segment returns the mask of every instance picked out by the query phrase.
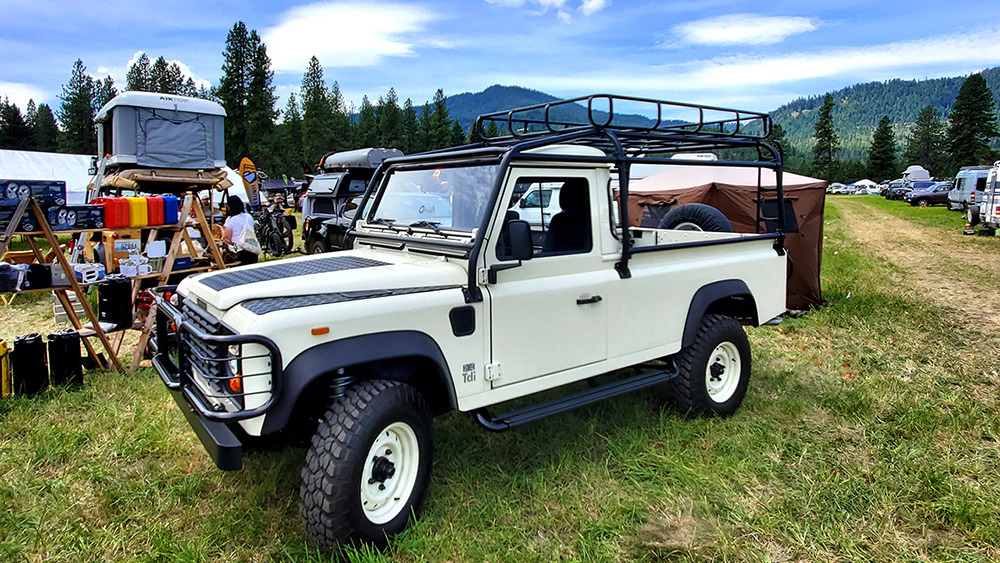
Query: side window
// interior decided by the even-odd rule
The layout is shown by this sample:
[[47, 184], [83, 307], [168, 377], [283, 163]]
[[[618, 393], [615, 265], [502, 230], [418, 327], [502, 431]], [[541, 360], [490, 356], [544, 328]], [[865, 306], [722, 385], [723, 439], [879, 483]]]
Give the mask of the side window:
[[589, 252], [593, 248], [590, 205], [590, 187], [586, 178], [523, 178], [518, 180], [508, 205], [497, 247], [497, 258], [509, 260], [510, 252], [505, 225], [512, 220], [523, 220], [529, 224], [535, 256], [557, 255]]
[[985, 190], [986, 184], [986, 177], [979, 177], [977, 180], [976, 187], [976, 191], [981, 191]]
[[326, 197], [319, 197], [315, 198], [312, 198], [312, 212], [316, 214], [326, 214], [331, 215], [335, 214], [334, 205], [334, 199]]

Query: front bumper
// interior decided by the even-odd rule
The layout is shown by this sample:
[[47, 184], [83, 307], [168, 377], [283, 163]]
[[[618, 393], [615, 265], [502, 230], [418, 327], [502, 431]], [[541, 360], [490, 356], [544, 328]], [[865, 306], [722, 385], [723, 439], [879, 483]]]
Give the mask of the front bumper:
[[[155, 350], [152, 364], [217, 466], [223, 470], [239, 470], [242, 466], [242, 444], [227, 424], [262, 416], [276, 403], [282, 388], [281, 353], [271, 339], [257, 335], [237, 335], [194, 303], [186, 302], [180, 309], [164, 297], [163, 293], [175, 290], [175, 285], [153, 289], [156, 306], [156, 328], [152, 342]], [[247, 348], [258, 352], [249, 354], [242, 353]], [[250, 408], [247, 403], [260, 403]]]

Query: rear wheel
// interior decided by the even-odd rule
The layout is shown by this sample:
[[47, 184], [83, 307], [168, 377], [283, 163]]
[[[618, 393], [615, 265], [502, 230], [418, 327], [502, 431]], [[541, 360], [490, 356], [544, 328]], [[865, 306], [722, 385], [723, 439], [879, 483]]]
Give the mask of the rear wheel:
[[328, 251], [327, 247], [324, 241], [320, 239], [315, 239], [310, 242], [308, 249], [309, 254], [319, 254], [324, 253]]
[[300, 512], [307, 541], [327, 553], [343, 543], [370, 543], [380, 547], [385, 546], [388, 539], [402, 531], [420, 508], [431, 471], [433, 450], [431, 415], [424, 399], [413, 387], [396, 381], [372, 380], [357, 384], [335, 402], [320, 422], [307, 454], [302, 476]]
[[679, 375], [670, 382], [670, 391], [675, 407], [693, 417], [705, 415], [729, 416], [737, 410], [745, 397], [750, 377], [751, 361], [749, 342], [742, 325], [732, 318], [718, 315], [706, 315], [703, 319], [694, 342], [683, 349], [677, 356]]

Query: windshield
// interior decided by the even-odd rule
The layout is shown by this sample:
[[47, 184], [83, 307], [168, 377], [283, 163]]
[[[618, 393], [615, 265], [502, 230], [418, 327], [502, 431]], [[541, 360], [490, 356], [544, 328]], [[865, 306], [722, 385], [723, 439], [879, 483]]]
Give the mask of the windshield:
[[454, 231], [471, 232], [481, 225], [499, 169], [497, 165], [416, 170], [391, 171], [375, 207], [367, 216], [368, 223], [380, 223], [403, 227], [428, 221], [438, 227]]

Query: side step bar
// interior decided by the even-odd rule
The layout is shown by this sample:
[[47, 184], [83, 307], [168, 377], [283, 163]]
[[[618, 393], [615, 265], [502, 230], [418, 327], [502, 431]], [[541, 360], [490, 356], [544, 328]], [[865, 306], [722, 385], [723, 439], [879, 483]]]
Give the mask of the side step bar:
[[498, 432], [539, 420], [580, 407], [601, 401], [634, 391], [661, 384], [672, 379], [678, 375], [678, 369], [672, 358], [668, 366], [640, 366], [648, 368], [653, 367], [658, 371], [642, 373], [638, 375], [611, 383], [590, 388], [568, 395], [512, 411], [493, 417], [485, 407], [472, 411], [473, 417], [480, 425], [488, 430]]

